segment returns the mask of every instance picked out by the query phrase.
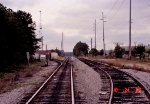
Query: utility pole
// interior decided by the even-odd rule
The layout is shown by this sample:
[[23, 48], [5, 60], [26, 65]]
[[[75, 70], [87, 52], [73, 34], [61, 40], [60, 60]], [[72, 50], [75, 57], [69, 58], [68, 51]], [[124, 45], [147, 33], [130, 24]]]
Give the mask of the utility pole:
[[96, 18], [95, 20], [95, 50], [96, 48]]
[[46, 52], [47, 50], [47, 43], [46, 45]]
[[43, 49], [43, 44], [44, 46], [43, 41], [44, 40], [42, 34], [42, 25], [41, 20], [42, 22], [41, 17], [41, 10], [39, 11], [40, 15], [40, 23], [39, 30], [39, 34], [41, 37], [42, 47], [42, 51]]
[[131, 0], [130, 0], [130, 4], [129, 15], [129, 59], [131, 59]]
[[104, 23], [107, 22], [103, 19], [105, 18], [103, 15], [103, 11], [102, 14], [102, 20], [101, 18], [103, 25], [103, 44], [104, 54], [103, 54], [105, 58], [106, 51], [105, 48], [105, 41], [104, 28]]
[[63, 33], [62, 31], [62, 36], [61, 45], [61, 49], [63, 52]]
[[92, 37], [91, 39], [91, 50], [92, 48]]
[[42, 49], [43, 51], [44, 42], [43, 44], [44, 40], [44, 37], [43, 36], [41, 37], [42, 41]]

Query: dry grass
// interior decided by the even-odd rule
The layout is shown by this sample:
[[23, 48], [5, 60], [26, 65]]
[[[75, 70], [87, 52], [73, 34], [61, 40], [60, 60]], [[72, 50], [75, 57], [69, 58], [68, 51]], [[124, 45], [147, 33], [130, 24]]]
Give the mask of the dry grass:
[[3, 81], [0, 81], [0, 90], [3, 90], [7, 84], [8, 83], [4, 83]]
[[32, 77], [33, 74], [32, 71], [29, 71], [25, 73], [25, 77]]
[[15, 84], [15, 83], [23, 78], [30, 77], [32, 77], [34, 73], [35, 74], [37, 71], [41, 70], [41, 65], [44, 63], [37, 62], [32, 64], [31, 63], [30, 67], [26, 66], [28, 65], [21, 67], [22, 68], [18, 70], [11, 73], [0, 73], [0, 93], [4, 93], [5, 92], [13, 89], [17, 87], [19, 85]]
[[0, 80], [0, 93], [6, 92], [7, 91], [11, 89], [11, 87], [15, 87], [15, 84], [14, 83], [16, 79], [15, 80], [16, 76], [16, 75], [12, 73], [7, 73], [9, 74], [4, 73], [4, 75]]
[[58, 57], [57, 59], [62, 61], [65, 60], [65, 57]]
[[47, 78], [47, 76], [45, 75], [41, 76]]
[[126, 69], [130, 68], [131, 69], [143, 71], [150, 72], [150, 63], [144, 60], [133, 60], [119, 59], [96, 59], [98, 60], [109, 64], [115, 66], [122, 68], [128, 68]]

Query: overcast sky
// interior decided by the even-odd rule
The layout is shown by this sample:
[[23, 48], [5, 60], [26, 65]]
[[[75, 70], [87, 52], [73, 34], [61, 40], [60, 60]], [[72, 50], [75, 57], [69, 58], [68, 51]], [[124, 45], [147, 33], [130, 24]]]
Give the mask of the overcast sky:
[[[73, 48], [76, 43], [80, 41], [85, 42], [90, 46], [90, 41], [91, 37], [92, 37], [94, 42], [94, 23], [95, 19], [97, 20], [97, 49], [101, 49], [103, 48], [102, 41], [102, 21], [100, 20], [102, 16], [102, 12], [104, 12], [105, 20], [107, 21], [105, 24], [105, 31], [106, 49], [113, 49], [117, 41], [123, 45], [128, 45], [129, 31], [129, 0], [0, 0], [1, 3], [5, 6], [14, 10], [14, 11], [21, 10], [31, 13], [33, 19], [36, 23], [36, 34], [38, 34], [39, 28], [40, 13], [39, 12], [41, 9], [42, 13], [42, 34], [44, 37], [44, 44], [47, 44], [49, 49], [56, 48], [56, 47], [60, 49], [61, 43], [61, 37], [62, 31], [64, 34], [64, 50], [67, 51], [72, 51]], [[140, 43], [144, 43], [146, 45], [150, 43], [150, 0], [132, 0], [132, 45]], [[93, 41], [93, 46], [94, 48], [94, 43]]]

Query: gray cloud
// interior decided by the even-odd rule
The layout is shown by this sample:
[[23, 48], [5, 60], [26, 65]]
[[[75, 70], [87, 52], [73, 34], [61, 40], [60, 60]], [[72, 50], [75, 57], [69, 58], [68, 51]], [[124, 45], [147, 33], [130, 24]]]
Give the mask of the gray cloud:
[[[101, 17], [101, 13], [103, 10], [105, 17], [106, 15], [105, 31], [106, 43], [107, 49], [113, 49], [115, 41], [116, 42], [121, 42], [125, 45], [128, 45], [129, 17], [129, 0], [31, 0], [15, 0], [15, 2], [12, 0], [2, 0], [1, 2], [5, 5], [15, 10], [20, 9], [27, 11], [29, 11], [33, 16], [34, 21], [36, 21], [37, 25], [37, 32], [38, 34], [39, 20], [39, 10], [42, 10], [42, 21], [43, 29], [42, 31], [44, 36], [45, 42], [46, 45], [47, 43], [49, 48], [56, 48], [56, 47], [60, 48], [61, 37], [61, 33], [64, 32], [64, 49], [67, 51], [72, 51], [73, 48], [75, 44], [79, 41], [87, 42], [90, 46], [90, 38], [92, 37], [94, 41], [94, 34], [93, 27], [94, 21], [96, 18], [97, 22], [97, 45], [98, 49], [102, 49], [103, 48], [102, 43], [102, 21], [100, 21]], [[132, 26], [132, 43], [134, 46], [134, 42], [148, 44], [150, 40], [150, 25], [149, 27], [150, 21], [149, 22], [150, 16], [149, 12], [150, 6], [150, 1], [148, 0], [132, 0], [132, 17], [133, 21]]]
[[35, 5], [40, 3], [42, 1], [40, 0], [14, 0], [16, 1], [12, 0], [1, 0], [1, 4], [2, 3], [11, 8], [18, 9], [20, 9], [24, 7], [31, 7]]

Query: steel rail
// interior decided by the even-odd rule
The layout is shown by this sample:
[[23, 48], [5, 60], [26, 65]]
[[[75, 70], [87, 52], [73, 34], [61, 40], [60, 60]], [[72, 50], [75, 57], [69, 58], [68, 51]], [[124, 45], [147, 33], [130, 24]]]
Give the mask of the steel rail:
[[[130, 76], [138, 83], [144, 88], [145, 92], [149, 95], [148, 97], [150, 100], [150, 92], [147, 87], [143, 84], [141, 80], [138, 80], [138, 77], [134, 76], [128, 72], [127, 72], [117, 69], [118, 70]], [[144, 82], [145, 82], [145, 81], [144, 80]]]
[[[144, 82], [143, 84], [141, 80], [138, 80], [138, 77], [131, 74], [131, 73], [121, 70], [119, 70], [120, 69], [114, 66], [111, 66], [111, 67], [116, 69], [120, 71], [121, 72], [122, 72], [134, 79], [134, 80], [142, 86], [145, 91], [149, 96], [148, 96], [150, 100], [150, 91], [146, 86], [145, 84], [144, 86]], [[104, 65], [108, 66], [108, 64], [104, 63]], [[99, 63], [98, 61], [97, 63]], [[95, 61], [96, 61], [96, 60], [95, 59]]]
[[72, 63], [71, 65], [71, 94], [72, 100], [72, 104], [75, 104], [74, 94], [74, 90], [73, 79], [73, 74]]
[[[121, 72], [129, 76], [130, 77], [143, 88], [144, 91], [148, 98], [149, 100], [150, 98], [150, 92], [146, 86], [139, 80], [138, 79], [136, 76], [134, 76], [131, 74], [127, 72], [120, 70], [117, 68], [113, 66], [111, 66], [111, 67], [116, 69]], [[98, 63], [100, 63], [95, 61], [97, 60], [88, 60], [90, 63], [90, 61]], [[111, 94], [110, 98], [112, 99], [113, 98], [113, 94]], [[111, 104], [111, 102], [108, 103]], [[105, 72], [107, 73], [106, 70]], [[106, 66], [108, 66], [107, 64]], [[101, 70], [103, 70], [102, 68]], [[87, 59], [86, 58], [86, 60], [87, 60]], [[105, 65], [105, 64], [104, 63], [104, 65]], [[113, 83], [113, 82], [112, 81], [112, 83]], [[113, 90], [112, 89], [112, 91], [113, 91]]]
[[112, 79], [110, 75], [105, 71], [102, 69], [101, 70], [105, 73], [107, 73], [105, 74], [109, 77], [110, 81], [111, 89], [110, 93], [109, 102], [108, 104], [112, 104], [113, 92], [113, 88], [114, 88]]
[[34, 98], [41, 90], [47, 83], [53, 76], [60, 68], [64, 63], [67, 59], [65, 60], [61, 63], [62, 64], [58, 66], [55, 70], [47, 79], [40, 87], [30, 98], [25, 104], [29, 104]]
[[[107, 104], [112, 104], [113, 92], [113, 87], [114, 89], [113, 82], [113, 81], [111, 77], [107, 72], [100, 68], [96, 66], [98, 68], [104, 72], [108, 77], [110, 81], [111, 88], [109, 100], [108, 102], [110, 102]], [[94, 60], [90, 60], [90, 61], [95, 62]], [[92, 64], [94, 65], [93, 62]], [[87, 60], [87, 59], [86, 58], [86, 60]]]

